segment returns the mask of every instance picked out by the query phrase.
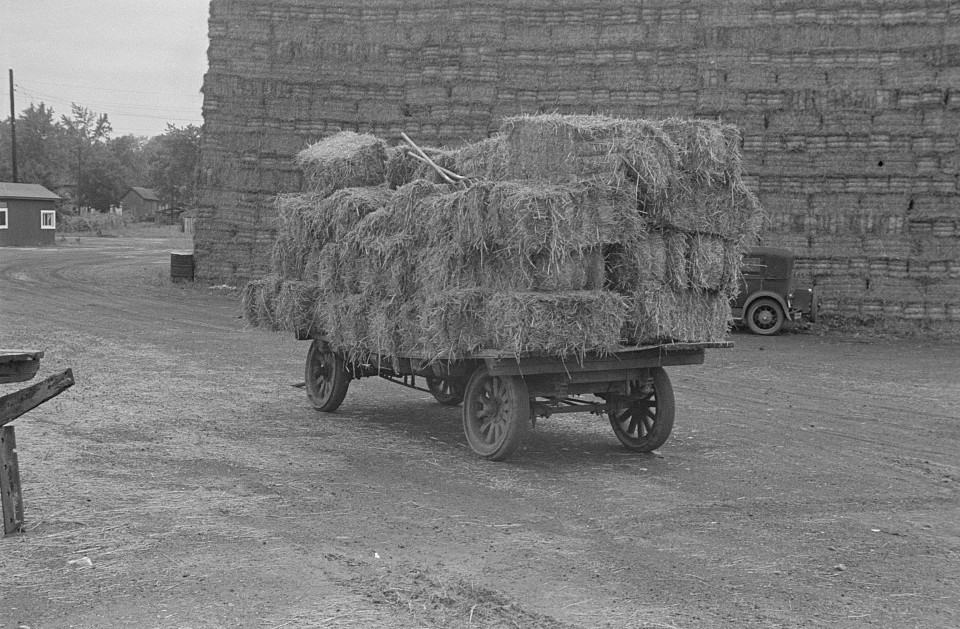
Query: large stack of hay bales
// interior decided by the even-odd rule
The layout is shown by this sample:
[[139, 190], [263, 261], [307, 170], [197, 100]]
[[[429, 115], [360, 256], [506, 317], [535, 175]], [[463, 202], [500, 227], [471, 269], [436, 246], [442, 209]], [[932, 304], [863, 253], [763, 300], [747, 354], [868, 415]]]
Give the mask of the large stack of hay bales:
[[[455, 149], [427, 151], [439, 170], [415, 157], [405, 145], [393, 147], [374, 135], [340, 132], [299, 153], [298, 160], [308, 179], [308, 192], [278, 197], [279, 233], [273, 256], [274, 275], [248, 284], [243, 307], [250, 323], [286, 330], [311, 330], [354, 358], [377, 355], [457, 358], [488, 349], [506, 354], [577, 355], [612, 352], [626, 345], [660, 342], [715, 342], [725, 338], [743, 247], [753, 241], [760, 224], [760, 205], [744, 185], [736, 128], [712, 121], [671, 119], [654, 121], [556, 114], [506, 118], [495, 137]], [[466, 178], [449, 179], [442, 168]]]

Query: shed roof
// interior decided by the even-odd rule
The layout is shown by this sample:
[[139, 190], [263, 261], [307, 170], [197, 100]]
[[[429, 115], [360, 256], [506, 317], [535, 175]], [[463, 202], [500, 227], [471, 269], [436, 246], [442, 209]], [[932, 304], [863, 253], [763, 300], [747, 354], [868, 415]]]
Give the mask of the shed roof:
[[60, 197], [43, 186], [38, 184], [0, 182], [0, 199], [50, 200], [60, 200]]
[[130, 191], [134, 192], [138, 195], [145, 200], [157, 201], [161, 200], [155, 191], [151, 189], [142, 187], [131, 187]]

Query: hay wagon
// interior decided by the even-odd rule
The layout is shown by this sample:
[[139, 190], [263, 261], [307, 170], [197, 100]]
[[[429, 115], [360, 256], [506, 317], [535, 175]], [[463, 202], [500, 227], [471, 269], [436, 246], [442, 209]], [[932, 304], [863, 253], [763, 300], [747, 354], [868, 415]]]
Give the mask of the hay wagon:
[[619, 440], [630, 450], [651, 451], [666, 442], [674, 421], [674, 399], [666, 367], [702, 363], [707, 348], [724, 346], [743, 247], [756, 236], [762, 215], [759, 202], [743, 181], [739, 130], [715, 121], [673, 119], [650, 121], [591, 116], [548, 114], [505, 118], [496, 136], [452, 149], [423, 150], [402, 133], [406, 146], [367, 134], [340, 131], [297, 154], [308, 191], [277, 197], [279, 225], [272, 260], [273, 273], [246, 285], [243, 295], [244, 316], [254, 326], [293, 332], [312, 340], [306, 367], [307, 394], [319, 411], [333, 411], [342, 403], [352, 378], [379, 377], [432, 393], [442, 404], [463, 404], [463, 423], [469, 446], [481, 456], [499, 461], [511, 456], [537, 418], [576, 411], [607, 415]]
[[[310, 402], [319, 411], [332, 412], [340, 408], [353, 378], [378, 377], [407, 387], [431, 393], [440, 404], [452, 406], [462, 404], [463, 427], [470, 448], [481, 457], [503, 461], [514, 453], [538, 418], [565, 413], [591, 413], [608, 417], [616, 437], [628, 450], [648, 453], [664, 444], [672, 431], [675, 413], [674, 392], [664, 367], [703, 364], [706, 349], [731, 347], [733, 343], [672, 343], [622, 348], [619, 352], [566, 359], [551, 356], [523, 355], [519, 357], [495, 352], [480, 352], [464, 359], [432, 360], [422, 357], [373, 356], [362, 362], [349, 362], [323, 338], [313, 338], [306, 358], [305, 389]], [[305, 341], [310, 336], [302, 333], [297, 336]]]

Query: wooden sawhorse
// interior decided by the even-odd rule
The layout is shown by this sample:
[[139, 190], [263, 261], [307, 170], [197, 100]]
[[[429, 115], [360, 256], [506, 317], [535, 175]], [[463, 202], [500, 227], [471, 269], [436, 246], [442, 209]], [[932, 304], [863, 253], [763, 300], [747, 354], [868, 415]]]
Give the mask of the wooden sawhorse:
[[[49, 377], [31, 386], [0, 397], [0, 503], [2, 503], [3, 536], [21, 530], [23, 523], [23, 507], [14, 427], [6, 424], [61, 393], [74, 384], [73, 374], [71, 368], [63, 372]], [[43, 352], [37, 351], [0, 349], [0, 384], [20, 382], [32, 379], [38, 371]]]

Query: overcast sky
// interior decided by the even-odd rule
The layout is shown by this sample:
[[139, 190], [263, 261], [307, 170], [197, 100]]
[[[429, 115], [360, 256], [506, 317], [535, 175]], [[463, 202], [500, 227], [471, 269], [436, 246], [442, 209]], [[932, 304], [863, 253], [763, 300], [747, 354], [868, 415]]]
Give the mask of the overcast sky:
[[9, 118], [9, 68], [14, 70], [16, 109], [18, 113], [34, 102], [45, 102], [58, 114], [69, 114], [71, 101], [109, 116], [115, 137], [128, 134], [152, 136], [163, 132], [168, 122], [181, 126], [202, 123], [200, 91], [206, 67], [208, 0], [0, 0], [0, 65], [2, 69], [0, 119]]

